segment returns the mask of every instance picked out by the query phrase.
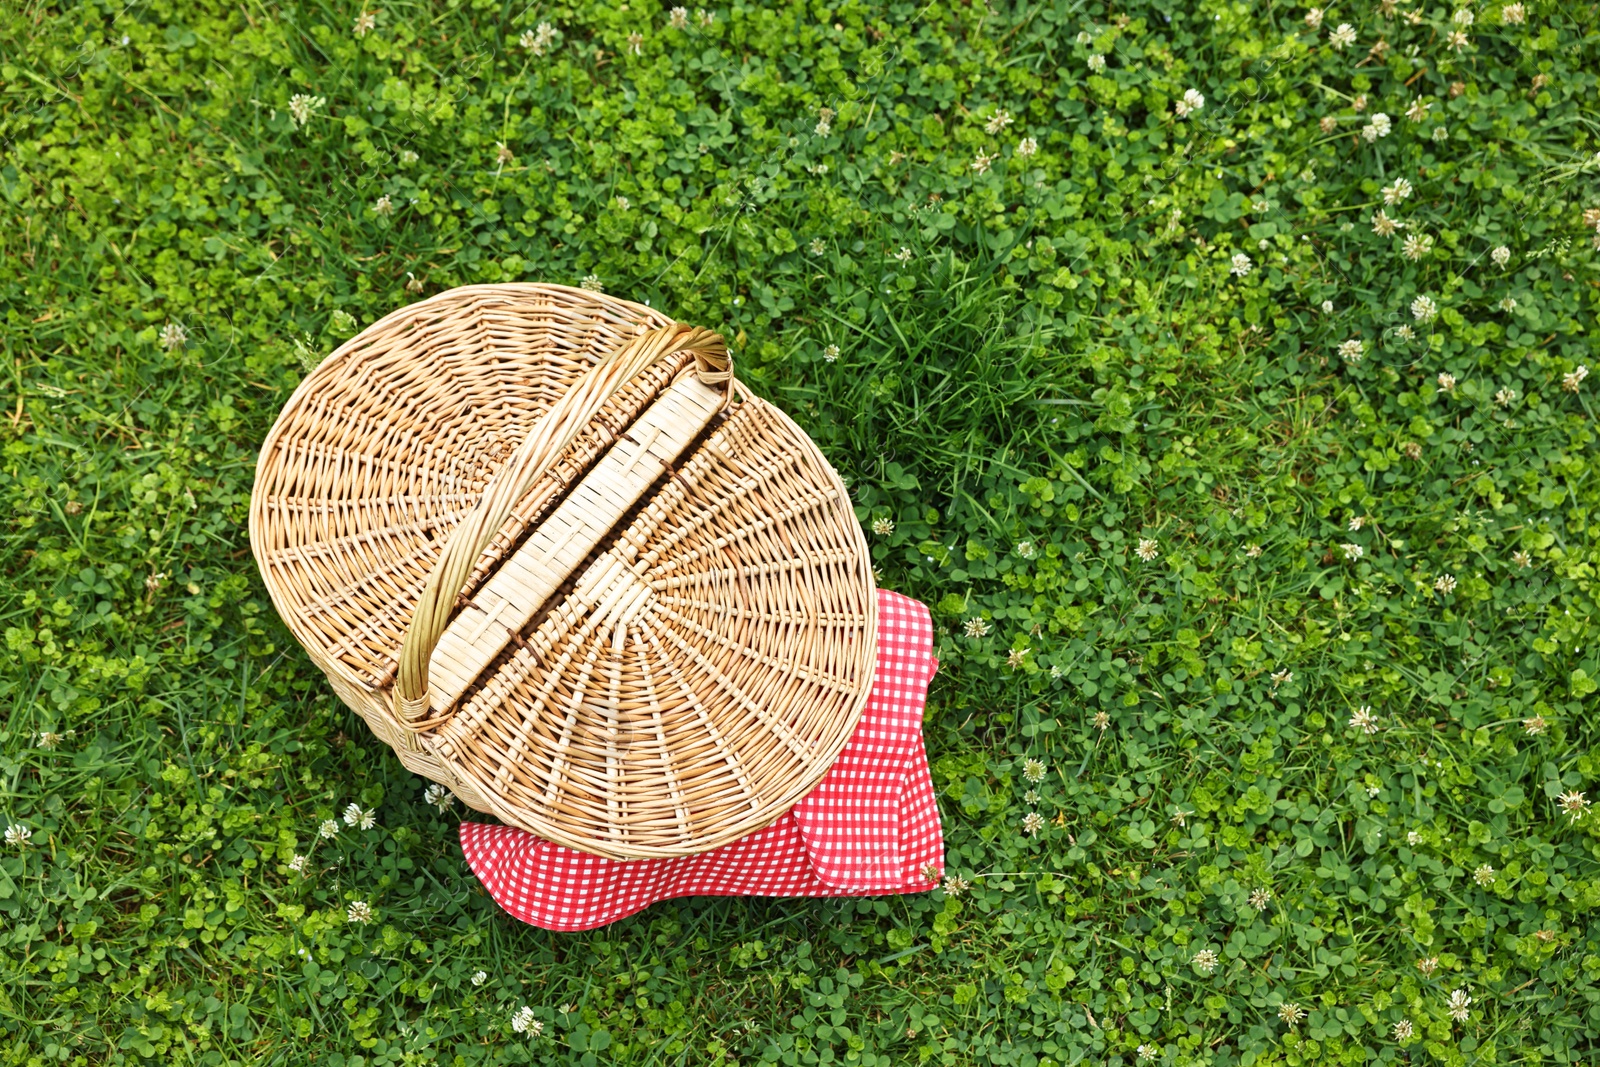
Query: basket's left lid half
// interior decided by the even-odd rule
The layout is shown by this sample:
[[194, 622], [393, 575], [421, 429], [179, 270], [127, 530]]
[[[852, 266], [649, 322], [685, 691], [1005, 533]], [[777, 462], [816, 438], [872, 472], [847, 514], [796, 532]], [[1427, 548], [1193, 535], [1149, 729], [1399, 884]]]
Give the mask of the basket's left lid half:
[[[262, 447], [250, 509], [251, 547], [275, 606], [295, 636], [341, 692], [387, 690], [395, 676], [397, 656], [422, 587], [453, 530], [534, 422], [601, 357], [641, 329], [667, 325], [672, 320], [645, 306], [563, 286], [521, 284], [462, 287], [399, 309], [341, 346], [309, 375], [285, 406]], [[585, 471], [688, 361], [660, 363], [609, 402], [541, 483], [531, 488], [478, 563], [469, 592], [566, 485]]]

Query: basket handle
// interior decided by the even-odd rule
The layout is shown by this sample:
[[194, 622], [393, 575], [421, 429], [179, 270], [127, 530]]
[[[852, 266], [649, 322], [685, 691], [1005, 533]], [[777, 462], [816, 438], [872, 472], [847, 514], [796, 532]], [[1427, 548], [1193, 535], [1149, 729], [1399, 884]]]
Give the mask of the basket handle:
[[694, 353], [698, 377], [707, 385], [727, 384], [730, 401], [733, 379], [731, 358], [719, 333], [677, 323], [642, 333], [607, 353], [565, 394], [533, 424], [528, 436], [491, 480], [472, 511], [455, 529], [424, 585], [402, 645], [393, 693], [397, 721], [409, 732], [420, 729], [429, 709], [429, 670], [432, 654], [450, 619], [457, 596], [478, 559], [520, 499], [553, 464], [613, 394], [661, 358], [686, 350]]

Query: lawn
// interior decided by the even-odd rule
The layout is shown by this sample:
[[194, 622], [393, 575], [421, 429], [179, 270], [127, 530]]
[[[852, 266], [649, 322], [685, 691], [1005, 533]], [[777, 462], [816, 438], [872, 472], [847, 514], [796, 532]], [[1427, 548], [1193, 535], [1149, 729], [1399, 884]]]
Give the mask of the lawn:
[[[0, 1063], [7, 1064], [1167, 1064], [1595, 1064], [1600, 1051], [1600, 616], [1600, 495], [1594, 415], [1600, 368], [1600, 9], [1593, 2], [1369, 3], [1320, 9], [1244, 3], [746, 4], [687, 9], [641, 4], [88, 2], [13, 2], [0, 17], [0, 294], [7, 393], [0, 422], [0, 710]], [[452, 837], [462, 806], [440, 806], [339, 701], [278, 620], [254, 567], [244, 526], [257, 446], [294, 386], [335, 345], [395, 307], [459, 284], [506, 280], [586, 283], [726, 333], [745, 382], [798, 419], [847, 479], [886, 586], [932, 606], [941, 662], [925, 723], [951, 878], [928, 894], [872, 900], [681, 899], [590, 934], [550, 934], [512, 921], [477, 887]], [[376, 819], [321, 839], [317, 827], [354, 803]]]

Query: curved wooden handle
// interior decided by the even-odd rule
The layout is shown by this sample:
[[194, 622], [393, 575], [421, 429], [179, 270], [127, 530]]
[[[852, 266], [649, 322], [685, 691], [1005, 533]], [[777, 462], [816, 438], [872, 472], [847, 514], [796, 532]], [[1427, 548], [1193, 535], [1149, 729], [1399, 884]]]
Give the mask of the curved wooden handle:
[[681, 323], [645, 332], [604, 356], [534, 424], [529, 435], [490, 481], [471, 513], [456, 527], [426, 582], [402, 645], [393, 693], [396, 717], [402, 726], [414, 731], [427, 714], [429, 666], [433, 652], [452, 615], [456, 597], [480, 556], [523, 495], [550, 468], [604, 404], [620, 388], [663, 357], [686, 350], [695, 354], [697, 375], [707, 384], [727, 384], [731, 400], [732, 363], [721, 335]]

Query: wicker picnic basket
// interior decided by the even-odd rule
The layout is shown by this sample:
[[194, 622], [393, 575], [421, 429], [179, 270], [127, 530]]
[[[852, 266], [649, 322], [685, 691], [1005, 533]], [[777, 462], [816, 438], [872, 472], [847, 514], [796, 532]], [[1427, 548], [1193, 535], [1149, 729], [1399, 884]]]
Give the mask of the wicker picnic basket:
[[461, 287], [395, 311], [337, 349], [297, 388], [263, 444], [250, 507], [250, 539], [267, 588], [280, 614], [336, 692], [412, 770], [447, 786], [468, 805], [557, 843], [617, 860], [682, 856], [711, 849], [769, 825], [822, 779], [855, 728], [873, 681], [877, 605], [866, 543], [839, 477], [799, 427], [737, 382], [722, 338], [640, 305], [569, 287], [528, 284]]

